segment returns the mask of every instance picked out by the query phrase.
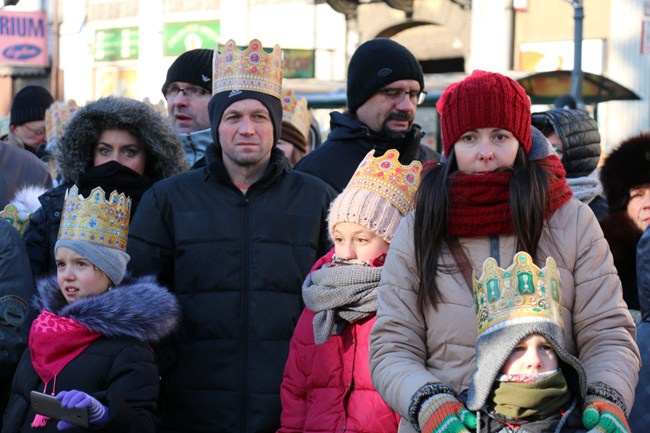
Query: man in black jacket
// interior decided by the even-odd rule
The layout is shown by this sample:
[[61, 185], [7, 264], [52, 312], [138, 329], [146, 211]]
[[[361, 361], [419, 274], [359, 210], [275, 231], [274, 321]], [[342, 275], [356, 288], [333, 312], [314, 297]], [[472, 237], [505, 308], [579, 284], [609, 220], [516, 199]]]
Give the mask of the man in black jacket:
[[399, 163], [408, 164], [414, 160], [422, 161], [437, 159], [435, 151], [419, 144], [423, 134], [420, 127], [414, 123], [417, 105], [423, 102], [425, 96], [423, 71], [415, 56], [403, 46], [389, 39], [379, 38], [367, 41], [356, 50], [348, 65], [347, 96], [348, 111], [344, 113], [330, 112], [331, 131], [327, 140], [317, 148], [305, 156], [296, 166], [296, 170], [312, 174], [324, 180], [340, 193], [346, 186], [359, 164], [370, 150], [375, 149], [375, 156], [380, 156], [388, 149], [397, 149], [400, 153]]
[[280, 98], [282, 61], [278, 45], [270, 55], [264, 52], [259, 41], [253, 40], [244, 53], [230, 40], [216, 61], [216, 91], [209, 104], [213, 142], [206, 150], [206, 166], [159, 182], [143, 196], [131, 226], [128, 247], [131, 269], [137, 273], [153, 273], [176, 294], [182, 307], [181, 327], [171, 340], [157, 348], [162, 379], [160, 406], [163, 432], [275, 432], [280, 425], [281, 408], [279, 391], [293, 330], [302, 310], [301, 285], [312, 264], [329, 249], [326, 216], [335, 191], [318, 178], [290, 170], [284, 154], [276, 145], [280, 134], [282, 111]]

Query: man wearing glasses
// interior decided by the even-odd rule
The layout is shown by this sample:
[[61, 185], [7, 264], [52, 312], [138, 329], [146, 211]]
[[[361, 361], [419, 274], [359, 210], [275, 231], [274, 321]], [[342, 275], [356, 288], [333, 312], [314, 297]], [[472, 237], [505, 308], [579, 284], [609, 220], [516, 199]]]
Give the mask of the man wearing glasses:
[[162, 88], [162, 92], [167, 102], [168, 114], [173, 127], [182, 140], [185, 157], [189, 165], [193, 168], [203, 165], [203, 157], [206, 146], [212, 142], [208, 109], [208, 104], [212, 95], [212, 65], [213, 51], [208, 49], [194, 49], [184, 53], [176, 59], [167, 72], [166, 80]]
[[309, 173], [324, 180], [340, 193], [346, 186], [359, 164], [371, 149], [376, 149], [375, 156], [379, 156], [389, 149], [397, 149], [400, 153], [399, 161], [403, 164], [408, 164], [414, 160], [422, 161], [437, 159], [433, 151], [420, 145], [421, 129], [414, 121], [417, 107], [425, 99], [423, 71], [415, 56], [405, 47], [390, 39], [378, 38], [363, 43], [355, 52], [348, 65], [347, 96], [348, 111], [344, 113], [334, 112], [330, 113], [331, 132], [325, 142], [302, 159], [296, 166], [296, 170]]
[[54, 100], [48, 90], [41, 86], [31, 85], [23, 88], [14, 96], [10, 113], [10, 131], [8, 135], [8, 141], [16, 146], [21, 147], [41, 158], [46, 155], [45, 148], [46, 141], [45, 128], [45, 112]]

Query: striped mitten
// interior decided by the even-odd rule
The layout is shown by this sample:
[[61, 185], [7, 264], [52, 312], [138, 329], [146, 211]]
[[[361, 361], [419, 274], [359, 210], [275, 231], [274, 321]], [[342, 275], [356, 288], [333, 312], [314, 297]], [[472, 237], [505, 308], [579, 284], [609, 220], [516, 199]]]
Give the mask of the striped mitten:
[[464, 407], [462, 402], [452, 395], [445, 393], [438, 393], [427, 398], [422, 402], [418, 416], [418, 421], [420, 429], [422, 433], [469, 433], [468, 428], [476, 428], [476, 416]]

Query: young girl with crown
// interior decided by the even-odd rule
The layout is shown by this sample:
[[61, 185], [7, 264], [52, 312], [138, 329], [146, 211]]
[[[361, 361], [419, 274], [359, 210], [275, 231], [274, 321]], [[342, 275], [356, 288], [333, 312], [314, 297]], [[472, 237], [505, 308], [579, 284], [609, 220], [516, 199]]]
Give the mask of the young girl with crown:
[[149, 277], [130, 279], [125, 276], [129, 256], [125, 253], [131, 202], [123, 193], [112, 192], [108, 201], [102, 188], [96, 188], [84, 199], [74, 185], [66, 194], [61, 226], [55, 247], [57, 274], [38, 282], [35, 303], [40, 312], [31, 327], [28, 350], [24, 352], [13, 380], [11, 396], [4, 418], [2, 433], [27, 432], [54, 432], [60, 430], [82, 431], [83, 429], [63, 420], [55, 420], [34, 412], [30, 406], [30, 392], [34, 390], [55, 396], [64, 408], [87, 408], [90, 428], [108, 432], [154, 432], [157, 419], [156, 401], [158, 396], [159, 376], [151, 344], [170, 334], [176, 325], [179, 311], [175, 297]]
[[397, 431], [399, 416], [392, 411], [373, 387], [368, 366], [369, 333], [375, 321], [377, 288], [383, 263], [392, 237], [402, 217], [411, 209], [414, 195], [420, 180], [422, 165], [417, 161], [405, 166], [399, 163], [399, 151], [389, 149], [383, 156], [375, 158], [372, 151], [366, 155], [345, 189], [332, 203], [328, 216], [328, 229], [335, 248], [317, 262], [303, 284], [303, 298], [306, 306], [295, 329], [281, 387], [282, 412], [280, 432], [363, 432], [386, 433]]

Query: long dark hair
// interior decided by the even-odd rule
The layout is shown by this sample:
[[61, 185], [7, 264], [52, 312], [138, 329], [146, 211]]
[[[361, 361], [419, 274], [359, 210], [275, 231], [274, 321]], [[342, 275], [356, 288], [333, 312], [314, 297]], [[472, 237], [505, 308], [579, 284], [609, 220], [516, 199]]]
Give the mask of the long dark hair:
[[[449, 239], [448, 224], [450, 199], [449, 194], [449, 177], [458, 170], [453, 147], [446, 163], [433, 169], [426, 174], [422, 180], [416, 196], [416, 205], [413, 232], [416, 264], [420, 277], [418, 297], [421, 306], [430, 303], [435, 310], [442, 299], [436, 280], [438, 272], [452, 273], [458, 271], [458, 267], [439, 266], [438, 261], [444, 243]], [[535, 257], [547, 214], [550, 208], [550, 181], [548, 172], [537, 162], [528, 160], [521, 146], [515, 158], [509, 190], [513, 231], [518, 243], [518, 249], [526, 252]]]

